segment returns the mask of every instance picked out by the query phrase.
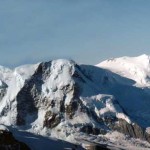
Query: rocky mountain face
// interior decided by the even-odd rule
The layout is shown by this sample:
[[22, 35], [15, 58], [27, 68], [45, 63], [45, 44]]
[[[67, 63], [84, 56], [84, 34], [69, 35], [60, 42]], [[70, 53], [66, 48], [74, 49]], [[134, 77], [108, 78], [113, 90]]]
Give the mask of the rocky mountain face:
[[85, 135], [102, 136], [101, 138], [109, 140], [108, 134], [116, 131], [128, 136], [150, 142], [150, 134], [149, 130], [150, 124], [149, 117], [149, 109], [150, 103], [149, 99], [150, 95], [149, 88], [136, 86], [135, 82], [132, 78], [128, 78], [109, 69], [102, 67], [86, 65], [77, 65], [74, 61], [64, 60], [55, 60], [48, 62], [44, 62], [39, 64], [19, 67], [11, 71], [7, 71], [3, 77], [4, 69], [0, 69], [0, 123], [15, 129], [27, 131], [32, 133], [50, 137], [54, 137], [76, 143], [80, 144], [82, 143], [79, 139], [83, 138], [81, 132]]

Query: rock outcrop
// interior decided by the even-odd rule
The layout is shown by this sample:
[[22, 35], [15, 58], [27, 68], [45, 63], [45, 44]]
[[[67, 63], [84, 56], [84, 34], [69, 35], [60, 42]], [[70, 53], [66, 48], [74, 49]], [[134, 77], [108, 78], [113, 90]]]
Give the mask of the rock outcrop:
[[144, 140], [148, 140], [146, 141], [150, 142], [150, 135], [147, 133], [146, 133], [145, 129], [140, 126], [136, 123], [130, 124], [125, 121], [125, 120], [120, 119], [117, 121], [119, 121], [113, 128], [113, 129], [125, 134], [129, 136], [134, 138], [138, 138]]
[[[134, 102], [135, 108], [143, 108], [143, 114], [150, 111], [144, 111], [144, 107], [147, 107], [146, 103], [149, 104], [148, 94], [139, 88], [133, 87], [133, 82], [116, 74], [104, 69], [93, 66], [85, 65], [77, 65], [75, 62], [66, 60], [55, 60], [53, 61], [40, 63], [30, 76], [25, 74], [25, 71], [17, 72], [13, 73], [12, 80], [6, 84], [3, 80], [0, 85], [0, 120], [3, 124], [12, 125], [17, 128], [28, 129], [33, 133], [49, 135], [54, 131], [63, 132], [64, 138], [67, 138], [76, 132], [83, 132], [87, 134], [100, 135], [105, 135], [109, 132], [116, 130], [129, 136], [134, 138], [138, 138], [150, 142], [150, 135], [145, 131], [148, 126], [148, 122], [145, 128], [135, 120], [130, 118], [135, 118], [134, 113], [131, 108], [127, 109], [129, 104], [128, 98], [134, 101], [134, 97], [138, 93], [141, 97], [147, 98], [144, 104], [140, 101], [141, 107]], [[4, 135], [15, 143], [12, 134], [8, 132], [3, 132], [2, 136], [5, 142]], [[125, 89], [127, 93], [123, 93]], [[56, 132], [54, 135], [57, 136]]]

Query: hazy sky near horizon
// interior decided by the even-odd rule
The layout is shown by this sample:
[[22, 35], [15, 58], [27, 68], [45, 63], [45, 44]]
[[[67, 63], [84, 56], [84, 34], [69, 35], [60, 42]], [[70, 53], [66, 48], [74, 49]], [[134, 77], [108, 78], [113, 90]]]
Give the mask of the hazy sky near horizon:
[[143, 53], [150, 54], [150, 0], [0, 0], [0, 64], [10, 67], [21, 65], [27, 63], [33, 63], [41, 61], [47, 61], [52, 59], [63, 58], [73, 59], [79, 63], [96, 64], [104, 60], [112, 57], [129, 56], [137, 56], [143, 54]]

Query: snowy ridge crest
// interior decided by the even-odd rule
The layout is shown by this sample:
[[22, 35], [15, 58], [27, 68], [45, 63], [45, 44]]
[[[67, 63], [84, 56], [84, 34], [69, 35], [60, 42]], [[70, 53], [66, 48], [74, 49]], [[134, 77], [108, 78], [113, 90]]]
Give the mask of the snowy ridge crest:
[[129, 135], [135, 138], [140, 138], [148, 141], [148, 132], [150, 122], [149, 97], [150, 92], [149, 87], [150, 83], [149, 79], [150, 75], [150, 57], [146, 55], [143, 55], [138, 57], [123, 57], [104, 61], [96, 66], [86, 65], [78, 65], [73, 61], [62, 59], [39, 63], [34, 65], [26, 65], [18, 67], [13, 70], [5, 69], [4, 68], [0, 69], [0, 123], [8, 126], [12, 126], [18, 129], [24, 130], [35, 134], [39, 134], [45, 136], [51, 136], [73, 142], [80, 142], [76, 140], [78, 134], [83, 133], [88, 134], [101, 135], [103, 139], [107, 138], [109, 142], [108, 134], [112, 136], [111, 133], [115, 131]]
[[137, 57], [122, 57], [113, 59], [109, 59], [100, 63], [97, 65], [96, 66], [104, 68], [109, 70], [122, 76], [126, 77], [135, 81], [136, 82], [135, 86], [145, 87], [149, 87], [150, 85], [150, 56], [144, 54]]

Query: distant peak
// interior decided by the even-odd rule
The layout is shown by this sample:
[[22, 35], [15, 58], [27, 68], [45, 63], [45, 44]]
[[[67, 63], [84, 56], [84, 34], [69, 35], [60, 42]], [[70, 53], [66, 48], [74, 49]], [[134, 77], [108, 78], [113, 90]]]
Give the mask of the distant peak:
[[[115, 62], [118, 61], [116, 62], [125, 61], [132, 61], [130, 62], [134, 61], [133, 62], [136, 60], [137, 61], [149, 61], [150, 63], [150, 55], [144, 54], [141, 55], [133, 57], [127, 56], [112, 58], [108, 59], [102, 62], [105, 62]], [[101, 63], [98, 64], [98, 65], [102, 63], [101, 61]]]
[[138, 58], [146, 58], [147, 59], [148, 58], [149, 60], [150, 56], [150, 55], [144, 54], [140, 55], [139, 54]]

